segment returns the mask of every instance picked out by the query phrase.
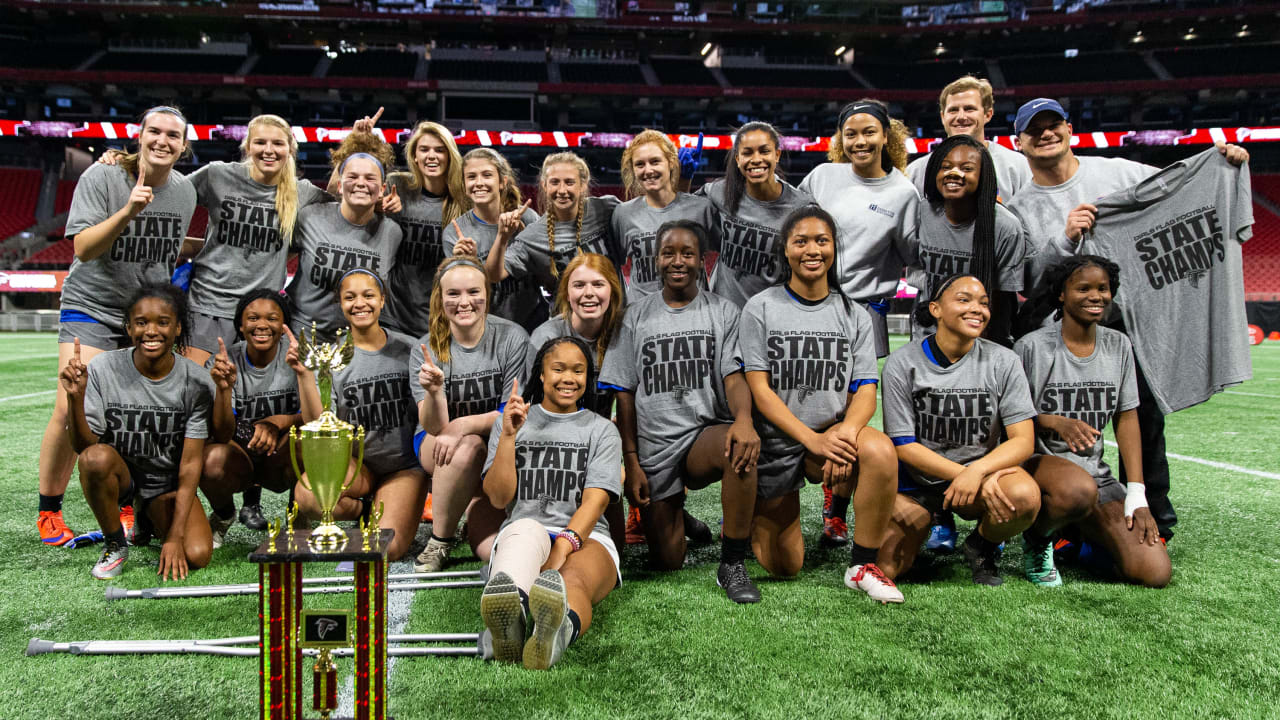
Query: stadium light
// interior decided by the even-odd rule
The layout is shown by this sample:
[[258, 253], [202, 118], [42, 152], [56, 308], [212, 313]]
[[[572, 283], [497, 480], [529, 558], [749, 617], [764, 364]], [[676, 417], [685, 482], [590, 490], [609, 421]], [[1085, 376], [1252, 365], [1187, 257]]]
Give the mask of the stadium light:
[[1196, 32], [1196, 28], [1190, 27], [1184, 35], [1183, 34], [1183, 39], [1188, 41], [1197, 39], [1198, 37]]
[[946, 53], [947, 51], [943, 43], [939, 42], [933, 52], [934, 56], [939, 56]]
[[710, 42], [708, 42], [701, 48], [700, 55], [704, 57], [708, 55], [714, 45]]
[[842, 45], [835, 50], [834, 55], [838, 57], [843, 54], [846, 50], [848, 46]]
[[1139, 29], [1131, 39], [1130, 42], [1134, 44], [1145, 42], [1145, 38], [1142, 31]]
[[1238, 38], [1243, 38], [1247, 37], [1251, 35], [1248, 24], [1243, 24], [1239, 31], [1234, 34]]

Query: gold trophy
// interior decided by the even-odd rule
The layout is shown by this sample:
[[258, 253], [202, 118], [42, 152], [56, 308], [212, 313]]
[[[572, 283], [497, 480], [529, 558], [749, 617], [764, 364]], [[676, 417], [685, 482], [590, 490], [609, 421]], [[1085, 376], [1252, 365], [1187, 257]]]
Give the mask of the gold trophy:
[[[323, 410], [318, 418], [302, 426], [300, 434], [295, 427], [290, 429], [289, 443], [290, 455], [297, 477], [315, 496], [322, 513], [321, 524], [312, 531], [308, 544], [313, 552], [335, 552], [344, 549], [348, 536], [334, 521], [333, 510], [343, 493], [358, 474], [363, 460], [365, 431], [341, 420], [332, 411], [332, 374], [345, 368], [354, 356], [354, 347], [350, 336], [339, 332], [337, 344], [316, 344], [314, 323], [308, 339], [303, 331], [298, 338], [298, 354], [305, 366], [315, 372]], [[348, 480], [348, 466], [353, 442], [358, 443], [358, 453], [354, 469]], [[305, 476], [297, 464], [300, 452], [307, 471]]]

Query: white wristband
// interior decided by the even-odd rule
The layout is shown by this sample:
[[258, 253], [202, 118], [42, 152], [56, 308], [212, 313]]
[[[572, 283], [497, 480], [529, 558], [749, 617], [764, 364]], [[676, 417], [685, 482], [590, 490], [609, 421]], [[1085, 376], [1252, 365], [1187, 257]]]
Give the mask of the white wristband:
[[1130, 481], [1127, 486], [1124, 508], [1124, 517], [1131, 518], [1137, 509], [1148, 507], [1144, 484]]

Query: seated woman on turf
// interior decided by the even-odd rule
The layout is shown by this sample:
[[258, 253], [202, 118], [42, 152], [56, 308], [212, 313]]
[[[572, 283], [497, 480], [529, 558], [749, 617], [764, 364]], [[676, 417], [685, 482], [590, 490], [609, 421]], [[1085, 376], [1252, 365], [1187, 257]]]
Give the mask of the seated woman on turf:
[[731, 539], [745, 540], [749, 535], [756, 492], [756, 462], [761, 444], [752, 423], [751, 395], [742, 373], [737, 339], [739, 309], [729, 301], [698, 288], [706, 233], [698, 224], [685, 220], [663, 224], [657, 232], [658, 268], [664, 287], [628, 309], [624, 322], [628, 335], [615, 351], [607, 355], [600, 381], [617, 389], [619, 427], [623, 440], [628, 500], [640, 507], [652, 566], [667, 571], [681, 568], [686, 554], [685, 494], [720, 480], [726, 550]]
[[205, 364], [212, 370], [216, 367], [212, 421], [216, 436], [233, 438], [231, 442], [208, 444], [205, 449], [203, 478], [200, 486], [212, 509], [210, 520], [214, 549], [220, 547], [230, 526], [235, 522], [234, 494], [243, 492], [244, 498], [239, 517], [244, 526], [257, 531], [268, 529], [259, 504], [263, 487], [275, 492], [287, 492], [296, 482], [288, 454], [287, 430], [301, 421], [296, 373], [285, 360], [292, 342], [285, 337], [290, 319], [284, 298], [276, 291], [262, 287], [243, 296], [235, 310], [234, 321], [240, 340], [227, 349], [223, 338], [214, 338], [222, 349]]
[[473, 256], [452, 256], [441, 263], [433, 280], [428, 334], [414, 343], [409, 362], [417, 377], [411, 388], [417, 405], [417, 421], [421, 428], [414, 440], [421, 467], [430, 475], [433, 504], [432, 532], [427, 544], [414, 563], [418, 572], [440, 572], [455, 543], [454, 536], [464, 511], [468, 518], [468, 540], [479, 559], [487, 561], [493, 537], [501, 521], [501, 512], [479, 494], [488, 434], [513, 386], [524, 376], [529, 352], [527, 333], [517, 324], [489, 314], [490, 287], [479, 259]]
[[134, 347], [104, 352], [85, 365], [81, 360], [78, 337], [69, 361], [60, 374], [60, 384], [67, 397], [69, 413], [68, 432], [71, 445], [79, 455], [79, 471], [83, 492], [105, 536], [105, 547], [91, 574], [98, 579], [119, 577], [129, 554], [119, 509], [136, 502], [139, 522], [130, 541], [136, 545], [148, 545], [152, 528], [163, 540], [157, 573], [164, 579], [186, 578], [190, 569], [207, 566], [211, 552], [210, 526], [196, 496], [214, 391], [209, 372], [179, 354], [185, 347], [186, 297], [173, 285], [144, 285], [128, 300], [122, 321]]
[[[333, 409], [340, 419], [365, 429], [363, 465], [334, 508], [335, 519], [354, 520], [364, 513], [369, 500], [383, 508], [382, 527], [396, 531], [388, 547], [388, 558], [394, 561], [405, 555], [414, 539], [426, 493], [425, 475], [415, 459], [412, 445], [417, 419], [410, 391], [410, 350], [415, 344], [410, 337], [383, 329], [378, 322], [387, 297], [378, 276], [364, 269], [347, 271], [338, 282], [338, 301], [356, 351], [350, 363], [332, 377]], [[292, 337], [286, 360], [296, 373], [303, 419], [309, 422], [319, 416], [322, 406], [314, 374], [299, 362], [297, 344]], [[321, 512], [314, 495], [299, 482], [293, 489], [301, 514], [310, 519], [318, 519]]]
[[[568, 336], [583, 340], [591, 351], [595, 368], [602, 367], [606, 354], [615, 350], [626, 331], [623, 324], [624, 311], [622, 285], [611, 261], [605, 256], [593, 253], [583, 253], [571, 260], [562, 274], [554, 301], [553, 316], [535, 329], [531, 336], [530, 347], [535, 352], [551, 339]], [[595, 385], [585, 391], [593, 398], [592, 406], [606, 419], [612, 418], [615, 393], [611, 388]], [[622, 512], [621, 502], [609, 504], [606, 514], [615, 544], [620, 547], [625, 544], [627, 522]], [[635, 516], [638, 528], [639, 517], [637, 509]]]
[[[989, 299], [983, 284], [975, 277], [963, 275], [948, 278], [938, 285], [918, 322], [927, 327], [936, 324], [936, 333], [892, 352], [883, 369], [884, 428], [895, 445], [903, 468], [888, 530], [881, 545], [877, 565], [891, 579], [910, 569], [929, 531], [932, 514], [947, 508], [979, 525], [962, 545], [976, 584], [1002, 585], [998, 564], [1001, 543], [1031, 526], [1041, 508], [1041, 490], [1022, 465], [1032, 455], [1035, 411], [1016, 354], [981, 337], [989, 319]], [[1002, 440], [1002, 426], [1008, 439]]]
[[[1036, 419], [1036, 452], [1076, 463], [1095, 480], [1099, 499], [1088, 515], [1074, 523], [1085, 541], [1108, 553], [1119, 576], [1126, 581], [1158, 588], [1169, 584], [1172, 565], [1146, 501], [1145, 484], [1131, 479], [1126, 486], [1116, 480], [1105, 460], [1102, 432], [1113, 418], [1121, 460], [1131, 478], [1142, 478], [1136, 371], [1130, 340], [1122, 333], [1099, 326], [1119, 285], [1119, 266], [1103, 257], [1077, 254], [1048, 269], [1046, 276], [1047, 297], [1057, 296], [1058, 322], [1022, 337], [1013, 348], [1021, 358], [1039, 414]], [[1052, 552], [1041, 549], [1041, 562], [1052, 568]]]
[[[493, 551], [490, 578], [481, 595], [481, 613], [496, 661], [522, 662], [529, 669], [548, 669], [591, 624], [592, 608], [621, 582], [619, 557], [602, 511], [621, 494], [621, 442], [615, 426], [590, 406], [596, 378], [590, 348], [577, 338], [562, 337], [550, 340], [537, 352], [526, 398], [513, 385], [501, 417], [493, 423], [485, 466], [484, 490], [490, 503], [508, 511]], [[533, 626], [531, 635], [526, 642], [523, 600], [527, 598]]]
[[[836, 517], [843, 517], [852, 497], [856, 521], [849, 566], [844, 575], [845, 584], [883, 603], [902, 603], [903, 595], [875, 564], [897, 490], [897, 460], [892, 443], [883, 433], [867, 424], [875, 412], [878, 375], [872, 324], [867, 312], [842, 295], [836, 274], [838, 242], [833, 217], [815, 204], [793, 211], [782, 225], [779, 263], [784, 269], [783, 282], [752, 297], [744, 307], [739, 339], [747, 379], [759, 416], [761, 443], [752, 545], [756, 559], [773, 575], [792, 576], [800, 571], [804, 557], [799, 496], [806, 479], [833, 487], [835, 500], [845, 506], [834, 508]], [[728, 573], [745, 589], [754, 590], [742, 566], [746, 538], [737, 541], [733, 572], [721, 571], [721, 583], [734, 600], [733, 586], [723, 578]]]

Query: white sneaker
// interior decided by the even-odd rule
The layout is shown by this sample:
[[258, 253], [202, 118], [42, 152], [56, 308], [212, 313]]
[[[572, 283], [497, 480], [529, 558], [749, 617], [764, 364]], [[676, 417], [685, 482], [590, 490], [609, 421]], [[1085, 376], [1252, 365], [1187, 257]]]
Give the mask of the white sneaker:
[[904, 597], [892, 580], [887, 577], [874, 563], [868, 563], [864, 565], [850, 566], [844, 574], [844, 584], [849, 588], [866, 592], [872, 599], [883, 603], [904, 603]]
[[223, 545], [227, 533], [236, 520], [235, 514], [225, 519], [221, 517], [216, 513], [211, 512], [209, 517], [212, 539], [212, 549], [218, 549]]
[[532, 634], [524, 646], [523, 657], [524, 666], [529, 669], [549, 669], [559, 658], [572, 637], [573, 626], [567, 615], [568, 607], [563, 579], [557, 570], [546, 570], [536, 579], [529, 593], [530, 611], [534, 625]]
[[443, 542], [431, 538], [424, 549], [415, 559], [415, 571], [419, 573], [436, 572], [441, 572], [448, 557], [450, 552], [453, 547], [453, 543]]

